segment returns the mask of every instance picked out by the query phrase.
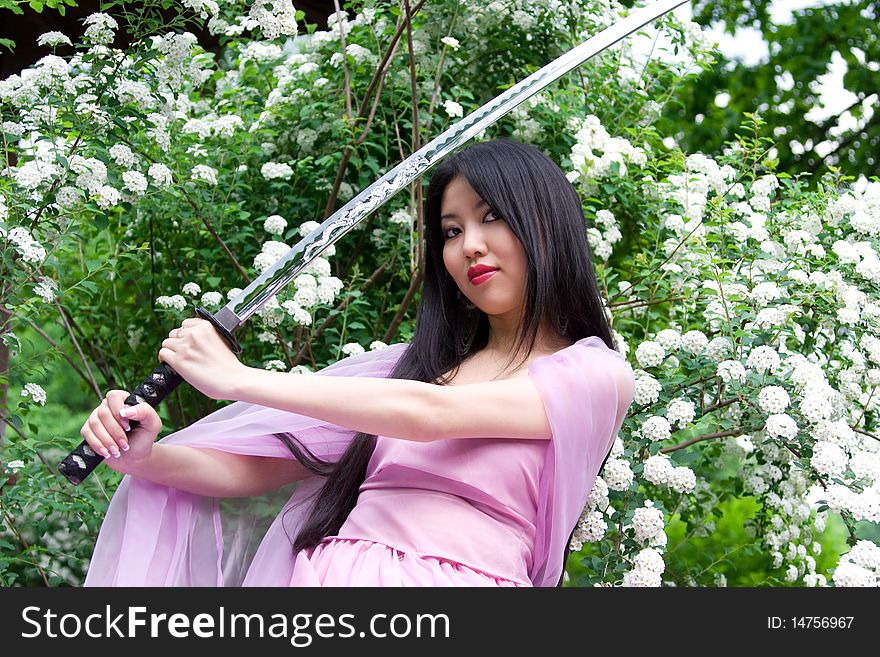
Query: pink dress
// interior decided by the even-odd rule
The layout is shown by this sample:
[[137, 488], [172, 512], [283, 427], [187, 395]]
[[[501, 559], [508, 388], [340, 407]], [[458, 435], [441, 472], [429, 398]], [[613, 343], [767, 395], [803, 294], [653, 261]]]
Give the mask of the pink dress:
[[494, 439], [453, 439], [420, 443], [379, 436], [357, 503], [336, 536], [327, 538], [312, 551], [299, 552], [290, 585], [442, 586], [467, 585], [496, 586], [531, 586], [528, 573], [532, 563], [535, 538], [539, 479], [547, 446], [546, 440]]
[[[399, 586], [556, 586], [562, 573], [562, 561], [570, 537], [633, 397], [618, 396], [619, 382], [634, 375], [625, 358], [592, 335], [554, 354], [534, 359], [527, 370], [540, 395], [552, 430], [551, 440], [493, 439], [459, 439], [420, 443], [378, 436], [357, 504], [336, 536], [327, 537], [314, 548], [294, 553], [292, 543], [323, 480], [316, 475], [258, 498], [213, 499], [130, 476], [123, 477], [105, 515], [85, 581], [85, 586]], [[295, 413], [237, 401], [164, 438], [162, 442], [277, 458], [294, 458], [274, 433], [291, 432], [320, 459], [338, 461], [356, 434], [353, 430]], [[348, 357], [317, 372], [314, 376], [387, 377], [409, 345], [400, 342], [382, 349]]]

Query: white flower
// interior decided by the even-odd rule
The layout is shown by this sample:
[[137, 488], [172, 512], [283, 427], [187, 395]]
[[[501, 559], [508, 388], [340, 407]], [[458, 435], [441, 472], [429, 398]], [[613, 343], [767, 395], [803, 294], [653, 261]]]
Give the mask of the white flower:
[[192, 180], [203, 180], [213, 185], [217, 185], [217, 170], [206, 165], [194, 165], [191, 175]]
[[287, 371], [287, 365], [283, 362], [279, 360], [269, 360], [264, 364], [264, 369], [268, 370], [281, 371]]
[[281, 235], [284, 231], [287, 225], [287, 221], [282, 217], [278, 215], [271, 215], [264, 221], [263, 228], [269, 233], [275, 235]]
[[293, 321], [298, 325], [307, 326], [311, 325], [312, 321], [312, 317], [308, 311], [302, 308], [298, 308], [293, 315]]
[[310, 273], [302, 273], [295, 278], [293, 282], [296, 289], [309, 288], [316, 288], [318, 284], [315, 276]]
[[690, 330], [682, 336], [681, 345], [682, 348], [694, 354], [701, 354], [705, 350], [708, 343], [708, 340], [704, 333], [698, 330]]
[[643, 473], [646, 480], [656, 485], [668, 485], [674, 469], [671, 461], [669, 457], [663, 454], [656, 454], [651, 456], [645, 461]]
[[302, 223], [299, 227], [299, 232], [301, 236], [306, 237], [317, 229], [320, 225], [320, 223], [316, 221], [307, 221]]
[[140, 195], [144, 194], [147, 188], [148, 184], [147, 178], [141, 173], [137, 171], [125, 171], [122, 175], [125, 188], [135, 194]]
[[712, 360], [717, 362], [722, 360], [732, 353], [732, 345], [729, 339], [725, 337], [715, 337], [709, 343], [706, 351], [708, 357]]
[[449, 117], [454, 118], [463, 117], [463, 110], [462, 106], [458, 103], [454, 101], [450, 100], [446, 100], [443, 105], [444, 109]]
[[332, 303], [336, 296], [333, 287], [322, 283], [315, 290], [315, 292], [317, 303], [326, 304]]
[[56, 295], [57, 285], [52, 279], [41, 275], [40, 282], [34, 287], [34, 292], [43, 299], [43, 303], [50, 303], [54, 300]]
[[752, 349], [747, 360], [746, 366], [754, 370], [761, 375], [767, 371], [774, 374], [780, 363], [780, 358], [776, 350], [768, 346], [759, 346]]
[[653, 548], [649, 547], [640, 551], [636, 556], [634, 560], [634, 564], [635, 568], [652, 572], [659, 574], [663, 573], [665, 569], [665, 564], [661, 554]]
[[739, 361], [731, 360], [725, 360], [717, 365], [716, 374], [726, 383], [733, 381], [744, 383], [746, 379], [746, 372], [744, 367]]
[[591, 511], [585, 515], [579, 523], [576, 532], [576, 536], [582, 543], [587, 542], [596, 542], [602, 539], [605, 535], [608, 526], [604, 519], [603, 514], [599, 511]]
[[109, 148], [109, 154], [116, 164], [123, 167], [133, 167], [137, 165], [137, 158], [128, 146], [124, 144], [115, 144]]
[[306, 287], [299, 289], [295, 292], [293, 300], [303, 309], [311, 308], [318, 303], [317, 287]]
[[847, 455], [840, 446], [830, 442], [819, 440], [815, 444], [810, 462], [813, 467], [820, 473], [829, 477], [840, 476], [844, 474], [848, 461]]
[[683, 428], [693, 421], [696, 412], [694, 403], [688, 400], [681, 399], [675, 400], [670, 403], [666, 413], [666, 417], [670, 423], [678, 424], [679, 428]]
[[836, 587], [874, 587], [878, 586], [878, 576], [873, 572], [849, 561], [844, 558], [836, 568], [832, 578]]
[[222, 301], [222, 296], [219, 292], [215, 291], [208, 291], [203, 294], [201, 298], [201, 305], [208, 307], [213, 306], [220, 305]]
[[102, 209], [106, 209], [119, 203], [121, 196], [121, 192], [110, 185], [102, 185], [96, 192], [96, 202]]
[[758, 405], [768, 414], [784, 412], [790, 403], [790, 398], [786, 390], [779, 386], [767, 386], [762, 388], [758, 395]]
[[622, 586], [627, 587], [645, 587], [658, 588], [662, 586], [662, 578], [660, 574], [645, 570], [636, 568], [623, 574]]
[[149, 167], [148, 172], [149, 177], [152, 179], [157, 186], [166, 186], [172, 184], [173, 179], [171, 170], [165, 165], [161, 163], [154, 163]]
[[799, 407], [802, 415], [811, 423], [815, 424], [823, 420], [831, 418], [833, 411], [830, 401], [821, 393], [807, 394], [800, 402]]
[[14, 460], [7, 463], [4, 468], [7, 473], [13, 474], [17, 472], [25, 467], [24, 461], [20, 460]]
[[453, 50], [458, 50], [460, 47], [460, 42], [456, 39], [452, 37], [447, 36], [442, 38], [441, 37], [441, 42]]
[[685, 466], [679, 466], [674, 469], [669, 484], [670, 488], [680, 493], [692, 492], [695, 488], [696, 484], [696, 477], [694, 472], [689, 468]]
[[773, 437], [777, 436], [790, 439], [794, 439], [798, 432], [798, 428], [795, 420], [785, 413], [780, 413], [768, 416], [765, 426], [765, 430], [769, 436]]
[[369, 346], [369, 350], [372, 351], [383, 349], [389, 346], [385, 343], [377, 340], [372, 342]]
[[15, 137], [19, 137], [23, 135], [25, 130], [24, 126], [20, 123], [12, 121], [4, 121], [0, 126], [0, 132], [9, 133]]
[[64, 33], [56, 31], [49, 31], [51, 32], [44, 33], [38, 37], [37, 44], [40, 46], [47, 46], [54, 47], [61, 44], [72, 45], [71, 41]]
[[414, 218], [407, 209], [400, 209], [391, 214], [388, 222], [394, 225], [409, 226], [413, 226]]
[[21, 397], [32, 397], [33, 401], [41, 405], [45, 405], [46, 399], [46, 394], [43, 388], [37, 384], [31, 383], [27, 383], [21, 391]]
[[657, 379], [640, 369], [636, 374], [635, 379], [634, 398], [634, 402], [640, 405], [653, 404], [659, 399], [659, 395], [662, 390], [662, 386]]
[[668, 420], [661, 416], [654, 416], [649, 418], [642, 424], [641, 431], [641, 435], [646, 438], [653, 441], [660, 441], [669, 439], [671, 436], [671, 426]]
[[183, 294], [191, 296], [196, 296], [200, 294], [201, 290], [200, 286], [194, 282], [189, 282], [184, 285], [182, 290]]
[[226, 295], [226, 299], [230, 301], [239, 295], [243, 290], [240, 288], [234, 287], [229, 290]]
[[45, 259], [46, 255], [45, 249], [33, 239], [27, 229], [23, 227], [15, 227], [8, 232], [6, 239], [15, 245], [16, 249], [22, 257], [25, 262], [29, 262], [40, 263]]
[[186, 301], [184, 297], [180, 295], [175, 295], [171, 296], [161, 296], [156, 299], [156, 304], [162, 307], [174, 309], [178, 311], [183, 311], [186, 307]]
[[93, 13], [84, 20], [84, 24], [89, 26], [86, 30], [84, 35], [86, 40], [94, 44], [98, 44], [105, 45], [111, 43], [114, 37], [113, 30], [117, 29], [118, 25], [115, 19], [104, 13]]
[[344, 345], [340, 350], [348, 356], [350, 356], [365, 353], [365, 351], [361, 345], [357, 343], [351, 342]]
[[674, 329], [663, 329], [657, 333], [655, 339], [665, 350], [674, 351], [680, 348], [681, 342], [681, 335], [679, 331]]
[[752, 436], [742, 435], [736, 437], [735, 441], [738, 447], [747, 454], [755, 451], [755, 446], [752, 442]]
[[653, 507], [653, 501], [645, 500], [645, 506], [635, 509], [632, 520], [632, 525], [635, 531], [637, 540], [641, 542], [645, 542], [651, 539], [665, 528], [662, 510]]
[[629, 462], [623, 459], [609, 458], [606, 462], [601, 474], [609, 489], [617, 491], [626, 491], [632, 484], [634, 475], [631, 469]]
[[284, 163], [267, 162], [261, 166], [261, 175], [268, 180], [277, 179], [289, 179], [294, 173], [292, 168], [288, 164]]
[[645, 341], [640, 344], [636, 350], [636, 358], [642, 368], [657, 366], [661, 364], [666, 355], [663, 346], [657, 342], [651, 341]]

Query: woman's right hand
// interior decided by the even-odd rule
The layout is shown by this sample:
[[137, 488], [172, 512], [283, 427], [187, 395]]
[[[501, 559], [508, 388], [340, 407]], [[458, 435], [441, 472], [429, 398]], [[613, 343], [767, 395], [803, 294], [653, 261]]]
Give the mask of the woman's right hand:
[[[129, 397], [129, 393], [123, 390], [110, 390], [99, 406], [93, 410], [80, 432], [87, 444], [96, 452], [105, 457], [105, 464], [114, 470], [124, 473], [130, 472], [133, 468], [149, 459], [153, 445], [162, 427], [162, 422], [154, 408], [145, 402], [126, 407], [124, 401]], [[130, 430], [129, 420], [137, 420], [140, 425]], [[121, 409], [126, 409], [126, 418], [120, 415]]]

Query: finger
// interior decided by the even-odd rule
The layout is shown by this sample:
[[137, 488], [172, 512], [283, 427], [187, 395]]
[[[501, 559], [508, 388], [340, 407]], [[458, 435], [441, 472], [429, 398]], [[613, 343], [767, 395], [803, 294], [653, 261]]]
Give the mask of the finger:
[[126, 407], [124, 410], [128, 419], [135, 420], [140, 423], [141, 428], [152, 434], [158, 434], [162, 425], [161, 419], [153, 408], [147, 402], [142, 402], [132, 406]]
[[107, 431], [119, 447], [124, 451], [128, 451], [129, 445], [127, 439], [125, 427], [121, 423], [118, 414], [111, 411], [107, 405], [102, 404], [98, 411], [98, 416]]
[[88, 425], [97, 439], [106, 451], [118, 458], [120, 452], [115, 442], [108, 432], [99, 418], [96, 411], [93, 412], [88, 421]]
[[[106, 431], [117, 446], [123, 449], [123, 451], [127, 451], [128, 445], [127, 439], [124, 428], [111, 410], [105, 399], [100, 406], [96, 409], [98, 419]], [[112, 447], [108, 446], [112, 452]]]
[[186, 327], [193, 326], [197, 325], [203, 321], [206, 321], [199, 318], [188, 318], [182, 321], [181, 327]]
[[109, 458], [111, 453], [107, 450], [94, 434], [89, 425], [88, 420], [81, 429], [80, 434], [82, 437], [93, 451], [100, 454], [105, 458]]
[[125, 401], [130, 394], [125, 391], [119, 390], [115, 390], [107, 393], [106, 397], [108, 406], [114, 417], [119, 419], [120, 424], [127, 434], [130, 430], [130, 425], [127, 419], [123, 418], [120, 414], [121, 409], [126, 408]]
[[174, 359], [175, 353], [172, 349], [163, 346], [158, 352], [158, 361], [164, 362], [173, 367], [173, 363], [172, 360]]

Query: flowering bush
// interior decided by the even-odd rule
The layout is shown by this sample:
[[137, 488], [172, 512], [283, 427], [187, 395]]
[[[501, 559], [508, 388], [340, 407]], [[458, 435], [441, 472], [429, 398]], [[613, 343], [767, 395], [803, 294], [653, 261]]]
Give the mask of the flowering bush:
[[[12, 385], [22, 393], [3, 411], [10, 437], [0, 454], [1, 540], [0, 582], [79, 584], [117, 474], [101, 467], [79, 488], [65, 486], [53, 467], [80, 438], [40, 434], [43, 382], [75, 372], [90, 408], [109, 388], [135, 386], [153, 367], [162, 338], [198, 305], [216, 311], [345, 201], [453, 121], [496, 95], [500, 89], [612, 22], [625, 9], [604, 0], [497, 0], [489, 4], [454, 0], [428, 3], [414, 14], [409, 43], [405, 8], [359, 2], [355, 17], [332, 15], [326, 32], [305, 28], [288, 0], [254, 4], [188, 0], [185, 8], [222, 39], [220, 53], [205, 52], [191, 33], [163, 30], [124, 52], [110, 47], [118, 23], [104, 14], [92, 14], [72, 59], [48, 55], [22, 74], [0, 81], [3, 143], [10, 163], [0, 181], [1, 339], [15, 360], [25, 338], [50, 342], [52, 359], [16, 362]], [[618, 341], [637, 369], [636, 399], [574, 536], [572, 561], [591, 566], [577, 584], [719, 583], [718, 573], [685, 564], [685, 575], [665, 578], [667, 521], [680, 510], [694, 530], [707, 533], [722, 501], [748, 495], [760, 500], [760, 513], [749, 526], [786, 578], [813, 585], [877, 582], [876, 546], [857, 541], [831, 577], [814, 569], [817, 540], [829, 510], [851, 522], [877, 519], [877, 457], [872, 390], [879, 380], [875, 288], [878, 195], [874, 186], [860, 194], [831, 179], [814, 192], [772, 168], [759, 141], [744, 138], [719, 159], [681, 153], [651, 128], [679, 84], [711, 63], [711, 51], [697, 28], [668, 17], [656, 23], [668, 44], [688, 57], [641, 59], [628, 40], [590, 61], [486, 131], [485, 138], [506, 135], [538, 145], [564, 167], [584, 198], [591, 244]], [[243, 362], [273, 370], [304, 372], [342, 357], [410, 338], [423, 261], [420, 185], [412, 186], [322, 254], [239, 331]], [[160, 408], [171, 431], [216, 407], [184, 386]], [[76, 38], [53, 33], [39, 40], [49, 48]], [[708, 480], [725, 463], [735, 465], [728, 477]]]

